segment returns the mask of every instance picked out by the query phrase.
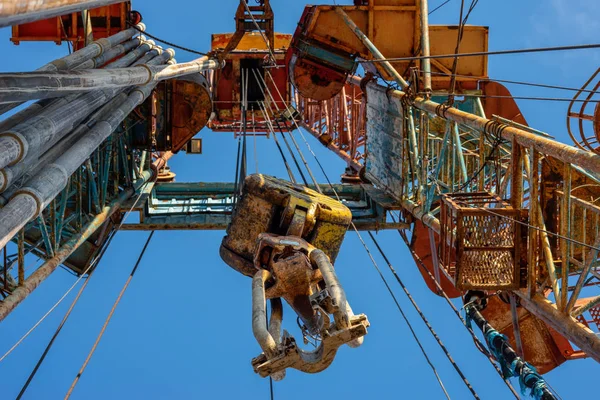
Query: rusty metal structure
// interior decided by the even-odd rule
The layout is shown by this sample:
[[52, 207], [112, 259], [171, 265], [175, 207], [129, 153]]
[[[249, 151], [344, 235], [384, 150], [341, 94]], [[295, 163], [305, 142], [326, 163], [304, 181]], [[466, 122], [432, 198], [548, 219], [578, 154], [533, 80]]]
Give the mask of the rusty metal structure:
[[[427, 285], [435, 295], [464, 298], [468, 313], [482, 330], [495, 360], [522, 379], [536, 398], [553, 399], [541, 376], [568, 361], [589, 357], [600, 363], [600, 146], [599, 69], [574, 97], [567, 114], [568, 131], [577, 147], [564, 144], [528, 126], [508, 88], [488, 79], [488, 28], [479, 26], [428, 25], [428, 0], [360, 0], [348, 5], [307, 5], [294, 35], [275, 33], [270, 1], [239, 1], [234, 33], [213, 34], [209, 55], [187, 63], [175, 63], [173, 50], [165, 50], [139, 33], [146, 29], [128, 2], [63, 2], [63, 9], [47, 2], [47, 9], [19, 8], [0, 15], [0, 26], [12, 24], [13, 42], [36, 40], [72, 42], [76, 52], [30, 73], [0, 73], [0, 114], [26, 101], [36, 101], [0, 122], [0, 248], [4, 248], [0, 272], [0, 321], [62, 264], [79, 275], [89, 273], [115, 230], [227, 230], [219, 253], [226, 264], [247, 277], [252, 288], [252, 329], [262, 353], [251, 362], [258, 375], [282, 380], [288, 367], [315, 374], [330, 366], [342, 345], [360, 346], [370, 324], [365, 314], [354, 314], [333, 266], [347, 231], [401, 230]], [[257, 174], [248, 176], [242, 162], [234, 183], [177, 183], [166, 162], [175, 152], [202, 153], [202, 142], [194, 136], [206, 127], [216, 132], [233, 132], [241, 141], [251, 134], [283, 139], [292, 154], [291, 140], [306, 166], [293, 132], [307, 132], [347, 164], [339, 183], [319, 184], [307, 167], [310, 183], [294, 157], [305, 184], [296, 180], [284, 156], [291, 182]], [[304, 351], [282, 327], [282, 298], [302, 320], [302, 331], [321, 342], [314, 351]], [[25, 256], [34, 254], [42, 260], [33, 273], [25, 274]], [[136, 223], [122, 221], [128, 211], [140, 214]], [[270, 299], [271, 315], [267, 318], [266, 299]]]

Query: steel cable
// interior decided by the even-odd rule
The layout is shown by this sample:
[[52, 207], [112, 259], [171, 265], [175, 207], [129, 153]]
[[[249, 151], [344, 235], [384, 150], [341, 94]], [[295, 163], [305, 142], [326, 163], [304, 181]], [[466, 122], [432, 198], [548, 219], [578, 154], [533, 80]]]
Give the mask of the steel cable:
[[124, 294], [131, 282], [134, 275], [138, 268], [150, 242], [156, 231], [152, 231], [149, 235], [143, 248], [127, 280], [117, 298], [107, 318], [88, 355], [81, 368], [75, 378], [64, 399], [69, 399], [75, 387], [79, 381], [98, 345], [105, 332], [112, 317]]

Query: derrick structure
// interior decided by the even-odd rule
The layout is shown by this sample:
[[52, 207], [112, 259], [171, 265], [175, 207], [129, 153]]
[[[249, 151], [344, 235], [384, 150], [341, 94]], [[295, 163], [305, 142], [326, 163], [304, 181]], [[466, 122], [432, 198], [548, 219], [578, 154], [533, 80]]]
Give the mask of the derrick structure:
[[[476, 318], [479, 326], [495, 326], [541, 374], [569, 360], [590, 357], [600, 362], [600, 304], [598, 260], [600, 207], [600, 157], [597, 153], [599, 111], [569, 110], [569, 118], [592, 122], [592, 136], [582, 126], [577, 148], [560, 143], [527, 125], [508, 89], [487, 79], [487, 27], [429, 26], [427, 0], [362, 0], [346, 6], [308, 6], [294, 36], [275, 33], [269, 0], [252, 7], [242, 0], [236, 16], [236, 33], [213, 36], [211, 54], [189, 63], [175, 64], [172, 53], [137, 35], [143, 24], [89, 44], [71, 55], [25, 75], [0, 74], [0, 110], [7, 110], [27, 100], [38, 101], [0, 123], [0, 188], [0, 247], [5, 247], [1, 281], [1, 320], [61, 264], [80, 274], [88, 274], [115, 230], [223, 230], [236, 224], [235, 214], [245, 174], [239, 173], [240, 183], [175, 183], [166, 162], [177, 151], [199, 152], [202, 143], [192, 137], [205, 126], [217, 132], [234, 131], [242, 138], [252, 131], [293, 140], [293, 130], [304, 130], [348, 164], [340, 184], [304, 183], [304, 192], [338, 199], [347, 208], [356, 231], [399, 230], [409, 234], [408, 243], [425, 280], [434, 293], [488, 301]], [[256, 326], [264, 353], [252, 362], [262, 376], [275, 376], [293, 363], [277, 358], [278, 337], [268, 341], [272, 328], [261, 325], [266, 315], [264, 303], [275, 290], [266, 286], [271, 276], [263, 272], [253, 276], [253, 310], [262, 320]], [[301, 239], [290, 246], [308, 254], [314, 269], [331, 275], [331, 263]], [[356, 332], [337, 341], [350, 344], [366, 333], [367, 320], [346, 310], [341, 319], [356, 318]], [[287, 255], [284, 241], [260, 235], [261, 244]], [[30, 253], [43, 259], [34, 273], [26, 274], [25, 256]], [[299, 237], [306, 228], [293, 218], [287, 229]], [[139, 213], [139, 222], [123, 222], [125, 215], [132, 211]], [[87, 2], [75, 12], [110, 2]], [[50, 124], [51, 128], [40, 141], [38, 132]], [[455, 62], [454, 53], [473, 53]], [[594, 76], [585, 87], [598, 90]], [[41, 11], [44, 18], [62, 15]], [[332, 288], [339, 282], [327, 275]], [[391, 35], [386, 26], [401, 30]], [[31, 21], [26, 15], [15, 23]], [[365, 76], [357, 76], [359, 63]], [[287, 347], [294, 343], [284, 336]]]
[[[597, 266], [599, 237], [597, 231], [600, 161], [596, 152], [598, 130], [579, 124], [582, 137], [577, 148], [556, 141], [548, 135], [529, 127], [507, 89], [501, 85], [487, 80], [487, 32], [484, 28], [468, 27], [471, 36], [464, 36], [458, 53], [468, 55], [459, 61], [457, 79], [451, 79], [454, 48], [445, 48], [439, 34], [445, 27], [431, 26], [419, 34], [423, 44], [420, 52], [382, 55], [377, 47], [391, 48], [379, 32], [379, 38], [368, 32], [385, 11], [417, 15], [413, 21], [424, 22], [418, 4], [379, 7], [377, 1], [367, 1], [364, 6], [335, 8], [323, 6], [309, 7], [295, 36], [329, 53], [303, 52], [313, 64], [309, 67], [292, 67], [291, 74], [315, 76], [340, 70], [339, 57], [358, 57], [366, 61], [367, 76], [362, 78], [345, 71], [346, 78], [321, 101], [297, 98], [305, 128], [348, 164], [349, 169], [363, 176], [397, 202], [401, 209], [400, 221], [411, 225], [411, 247], [418, 262], [422, 261], [444, 290], [453, 297], [474, 291], [502, 293], [506, 302], [493, 298], [484, 314], [494, 323], [502, 325], [502, 332], [522, 345], [522, 337], [528, 336], [524, 354], [544, 373], [567, 360], [588, 357], [600, 361], [598, 275]], [[572, 102], [569, 116], [575, 128], [578, 121], [598, 121], [592, 114], [596, 73]], [[316, 87], [306, 79], [300, 93], [323, 93], [324, 87]], [[331, 29], [334, 21], [347, 27], [328, 37], [323, 33]], [[416, 63], [405, 76], [399, 75], [409, 61]], [[422, 273], [433, 291], [438, 292], [430, 277]], [[427, 54], [427, 40], [437, 53]], [[511, 302], [520, 306], [513, 309], [511, 323]], [[585, 99], [581, 108], [576, 98]], [[572, 136], [579, 134], [574, 127]]]

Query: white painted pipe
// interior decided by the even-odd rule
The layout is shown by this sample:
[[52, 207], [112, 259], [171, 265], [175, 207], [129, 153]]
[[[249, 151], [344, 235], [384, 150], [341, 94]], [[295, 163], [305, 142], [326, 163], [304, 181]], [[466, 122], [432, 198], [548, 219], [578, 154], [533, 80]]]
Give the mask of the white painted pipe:
[[[125, 88], [118, 87], [104, 90], [99, 90], [80, 95], [75, 94], [57, 100], [47, 107], [40, 113], [29, 120], [15, 126], [7, 131], [0, 133], [0, 169], [12, 166], [24, 160], [28, 155], [37, 156], [43, 153], [69, 132], [73, 130], [85, 118], [95, 110], [103, 105]], [[129, 54], [106, 68], [117, 67], [128, 64], [143, 54], [139, 49], [145, 52], [151, 48], [150, 44], [145, 43], [133, 52], [133, 58]], [[145, 68], [158, 67], [172, 57], [174, 51], [170, 50], [149, 63]]]
[[66, 187], [69, 178], [79, 167], [118, 126], [134, 108], [143, 102], [158, 83], [154, 83], [133, 89], [127, 97], [111, 115], [95, 125], [90, 132], [79, 140], [53, 163], [44, 167], [40, 173], [27, 182], [25, 186], [16, 192], [10, 200], [0, 211], [0, 249], [4, 247], [13, 236], [31, 220], [39, 215], [48, 204]]
[[157, 82], [168, 79], [219, 68], [223, 65], [218, 60], [209, 58], [205, 56], [190, 62], [167, 66], [139, 66], [128, 68], [119, 68], [111, 70], [94, 70], [72, 71], [11, 73], [0, 73], [0, 103], [57, 97], [78, 93], [101, 89], [126, 87], [136, 85], [145, 85], [152, 82]]
[[[142, 31], [146, 29], [145, 24], [141, 23], [132, 28], [120, 32], [107, 38], [100, 39], [77, 51], [71, 54], [51, 62], [37, 69], [36, 72], [48, 72], [74, 69], [87, 61], [100, 56], [111, 48], [125, 41], [138, 33], [138, 29]], [[17, 101], [0, 106], [0, 115], [1, 115], [21, 105], [24, 101]]]
[[39, 20], [51, 18], [68, 14], [118, 3], [124, 0], [26, 0], [0, 0], [0, 28], [3, 27], [27, 23]]

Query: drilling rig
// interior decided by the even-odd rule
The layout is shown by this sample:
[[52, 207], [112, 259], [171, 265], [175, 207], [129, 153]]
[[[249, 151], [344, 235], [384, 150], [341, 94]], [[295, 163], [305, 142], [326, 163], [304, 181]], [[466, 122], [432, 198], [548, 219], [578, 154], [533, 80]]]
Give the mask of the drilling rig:
[[[251, 279], [252, 331], [262, 351], [251, 363], [255, 373], [281, 381], [289, 368], [316, 374], [329, 366], [343, 346], [358, 347], [368, 338], [369, 319], [363, 314], [354, 314], [334, 266], [345, 234], [397, 229], [433, 296], [463, 300], [468, 329], [479, 328], [484, 338], [478, 341], [504, 380], [517, 376], [536, 399], [557, 398], [542, 376], [566, 362], [588, 357], [600, 363], [599, 223], [600, 215], [600, 69], [584, 84], [570, 103], [566, 120], [573, 147], [529, 126], [508, 88], [488, 76], [488, 27], [466, 25], [430, 25], [428, 0], [356, 0], [351, 4], [306, 6], [293, 35], [274, 32], [274, 12], [269, 0], [241, 1], [235, 15], [235, 32], [213, 34], [209, 51], [191, 62], [176, 63], [173, 50], [143, 36], [147, 28], [129, 1], [26, 1], [0, 9], [0, 26], [12, 26], [12, 41], [71, 42], [74, 52], [30, 72], [0, 74], [0, 175], [1, 321], [62, 265], [81, 277], [91, 274], [117, 231], [226, 230], [219, 252], [225, 264]], [[194, 136], [203, 129], [233, 133], [241, 145], [234, 183], [179, 183], [166, 163], [173, 155], [183, 151], [190, 155], [202, 153], [202, 140]], [[339, 183], [318, 184], [294, 136], [303, 131], [347, 164]], [[256, 135], [275, 140], [290, 180], [247, 173], [246, 137]], [[312, 351], [303, 350], [283, 327], [282, 298], [297, 315], [304, 337], [314, 338], [319, 345]], [[25, 258], [33, 254], [44, 261], [33, 272], [25, 273]], [[289, 164], [284, 152], [300, 154]], [[127, 220], [129, 213], [140, 215], [137, 222]]]

